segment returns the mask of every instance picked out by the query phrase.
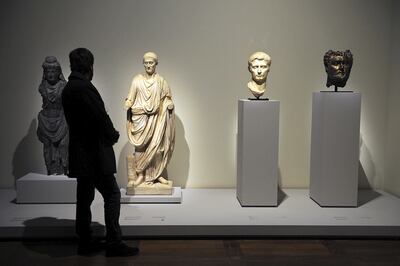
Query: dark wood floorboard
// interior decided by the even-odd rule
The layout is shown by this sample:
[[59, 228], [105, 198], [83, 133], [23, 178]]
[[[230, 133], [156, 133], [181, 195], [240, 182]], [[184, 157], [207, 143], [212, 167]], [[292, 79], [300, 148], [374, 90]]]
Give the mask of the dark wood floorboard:
[[281, 239], [239, 240], [232, 239], [216, 240], [181, 240], [127, 240], [128, 245], [140, 246], [140, 255], [128, 258], [106, 258], [102, 252], [89, 257], [84, 257], [76, 255], [76, 244], [73, 240], [13, 241], [0, 241], [0, 265], [8, 266], [19, 265], [33, 266], [38, 265], [42, 266], [53, 265], [60, 266], [69, 265], [100, 266], [104, 265], [131, 266], [176, 266], [180, 265], [195, 266], [256, 266], [260, 265], [309, 266], [346, 266], [350, 265], [361, 266], [400, 266], [400, 240], [334, 240], [298, 239]]

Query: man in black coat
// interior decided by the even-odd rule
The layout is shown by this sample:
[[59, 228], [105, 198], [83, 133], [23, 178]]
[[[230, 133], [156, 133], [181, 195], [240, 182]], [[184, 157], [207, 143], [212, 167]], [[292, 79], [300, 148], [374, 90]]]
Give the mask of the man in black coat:
[[115, 155], [112, 146], [118, 141], [119, 135], [105, 109], [104, 103], [99, 93], [92, 83], [94, 58], [91, 52], [85, 48], [79, 48], [74, 50], [69, 54], [71, 74], [62, 94], [62, 102], [67, 123], [69, 127], [70, 140], [69, 145], [69, 177], [77, 178], [76, 230], [79, 239], [78, 254], [88, 254], [99, 249], [99, 243], [92, 240], [91, 231], [91, 212], [90, 207], [95, 195], [95, 188], [101, 193], [104, 199], [104, 212], [106, 228], [106, 256], [128, 256], [137, 254], [139, 249], [126, 246], [121, 239], [121, 231], [119, 223], [120, 209], [120, 191], [115, 179], [116, 167]]

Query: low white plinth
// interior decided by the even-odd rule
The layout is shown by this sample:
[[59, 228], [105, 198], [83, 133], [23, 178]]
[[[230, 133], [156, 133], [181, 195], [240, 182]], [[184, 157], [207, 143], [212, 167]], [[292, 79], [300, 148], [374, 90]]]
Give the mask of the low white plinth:
[[241, 99], [238, 103], [238, 124], [237, 147], [237, 198], [242, 206], [277, 206], [278, 202], [278, 154], [279, 132], [279, 115], [280, 101], [254, 101]]
[[62, 175], [46, 175], [34, 173], [30, 173], [17, 180], [16, 184], [17, 192], [17, 203], [76, 203], [76, 179], [72, 178]]
[[121, 203], [155, 203], [153, 204], [162, 203], [181, 203], [182, 199], [182, 192], [181, 187], [173, 187], [172, 190], [172, 194], [170, 195], [127, 195], [126, 193], [126, 189], [122, 188], [121, 189]]
[[[277, 207], [242, 207], [235, 197], [237, 192], [233, 189], [182, 189], [184, 199], [181, 204], [121, 204], [120, 224], [124, 236], [137, 238], [146, 237], [158, 238], [163, 237], [215, 237], [232, 236], [244, 238], [251, 236], [276, 237], [386, 237], [400, 237], [400, 199], [382, 191], [371, 191], [363, 190], [359, 191], [359, 208], [321, 208], [310, 198], [308, 189], [283, 189], [284, 198]], [[75, 237], [75, 216], [76, 209], [74, 204], [16, 204], [12, 202], [16, 195], [14, 190], [8, 189], [0, 189], [0, 239], [21, 238], [25, 239], [37, 238], [41, 239], [46, 238]], [[92, 204], [93, 233], [97, 236], [104, 236], [104, 200], [96, 190], [96, 197]]]
[[310, 170], [310, 197], [321, 206], [340, 206], [353, 207], [357, 206], [358, 178], [359, 148], [360, 117], [361, 105], [361, 94], [354, 92], [313, 92], [312, 117], [311, 147]]

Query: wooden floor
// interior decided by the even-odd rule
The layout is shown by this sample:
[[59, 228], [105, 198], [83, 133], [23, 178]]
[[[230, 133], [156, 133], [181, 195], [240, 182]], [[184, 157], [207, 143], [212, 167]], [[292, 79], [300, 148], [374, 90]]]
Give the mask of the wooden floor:
[[36, 265], [54, 265], [58, 266], [69, 265], [82, 265], [89, 266], [114, 265], [123, 266], [127, 265], [144, 266], [160, 265], [165, 266], [174, 265], [205, 266], [217, 265], [226, 266], [247, 265], [251, 266], [264, 265], [272, 266], [277, 265], [314, 265], [323, 266], [338, 265], [342, 266], [355, 265], [364, 266], [368, 265], [385, 266], [400, 266], [400, 241], [395, 239], [387, 240], [339, 240], [293, 239], [221, 240], [131, 240], [125, 241], [130, 245], [140, 247], [140, 255], [129, 258], [106, 258], [103, 252], [90, 257], [84, 257], [76, 255], [76, 244], [73, 240], [13, 241], [0, 241], [0, 265], [8, 266], [17, 265], [31, 266]]

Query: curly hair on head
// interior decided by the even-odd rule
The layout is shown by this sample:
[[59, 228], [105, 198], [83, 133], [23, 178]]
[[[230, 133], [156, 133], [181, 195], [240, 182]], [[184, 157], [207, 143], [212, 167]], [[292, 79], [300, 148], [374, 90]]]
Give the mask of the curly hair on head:
[[327, 67], [329, 62], [330, 62], [330, 59], [335, 56], [343, 56], [345, 61], [349, 63], [350, 67], [352, 67], [353, 61], [353, 56], [350, 50], [340, 51], [336, 51], [330, 50], [326, 52], [323, 58], [324, 66]]

